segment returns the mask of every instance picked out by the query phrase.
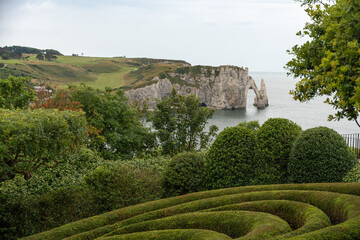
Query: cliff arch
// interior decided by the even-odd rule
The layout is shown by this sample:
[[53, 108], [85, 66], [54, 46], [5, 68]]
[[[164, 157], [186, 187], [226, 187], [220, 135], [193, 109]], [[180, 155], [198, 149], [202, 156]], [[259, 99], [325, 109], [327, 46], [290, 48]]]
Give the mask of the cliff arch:
[[257, 106], [258, 109], [263, 109], [269, 105], [268, 103], [268, 99], [266, 91], [266, 87], [263, 79], [261, 79], [261, 86], [260, 91], [258, 88], [254, 80], [250, 75], [248, 81], [248, 83], [245, 92], [245, 100], [244, 98], [245, 105], [246, 107], [247, 100], [247, 96], [249, 89], [252, 89], [254, 92], [256, 96], [254, 99], [254, 101], [253, 105], [256, 106]]

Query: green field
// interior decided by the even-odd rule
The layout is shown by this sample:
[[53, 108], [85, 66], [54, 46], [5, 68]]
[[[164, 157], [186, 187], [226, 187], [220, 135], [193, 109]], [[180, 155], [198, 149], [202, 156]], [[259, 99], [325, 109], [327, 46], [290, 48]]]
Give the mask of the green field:
[[35, 55], [28, 55], [29, 59], [18, 59], [0, 60], [0, 63], [4, 63], [5, 67], [0, 70], [0, 78], [6, 78], [10, 75], [21, 77], [30, 77], [35, 84], [46, 84], [56, 88], [64, 88], [69, 84], [76, 84], [84, 83], [92, 87], [100, 89], [105, 89], [105, 87], [116, 88], [124, 87], [127, 88], [132, 88], [149, 84], [153, 78], [163, 71], [172, 71], [182, 66], [183, 61], [164, 60], [141, 58], [118, 58], [71, 56], [57, 56], [57, 59], [50, 61], [43, 61], [37, 60]]

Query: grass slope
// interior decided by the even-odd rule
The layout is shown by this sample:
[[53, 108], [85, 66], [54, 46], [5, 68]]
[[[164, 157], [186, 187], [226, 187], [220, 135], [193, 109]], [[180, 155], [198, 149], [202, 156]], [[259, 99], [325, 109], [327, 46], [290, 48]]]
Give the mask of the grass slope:
[[183, 61], [140, 58], [115, 58], [93, 57], [65, 56], [58, 56], [54, 61], [41, 61], [37, 60], [35, 55], [29, 55], [28, 60], [19, 59], [0, 60], [0, 63], [4, 63], [6, 67], [0, 68], [0, 78], [6, 78], [10, 75], [25, 77], [31, 77], [36, 84], [47, 84], [51, 86], [63, 88], [70, 84], [77, 84], [84, 83], [92, 87], [102, 89], [106, 87], [115, 88], [132, 88], [152, 84], [151, 80], [160, 73], [164, 71], [173, 71], [187, 63]]
[[24, 238], [25, 239], [346, 239], [360, 239], [360, 183], [320, 183], [318, 184], [299, 184], [252, 186], [224, 189], [195, 193], [141, 204], [120, 209], [71, 223], [48, 231]]

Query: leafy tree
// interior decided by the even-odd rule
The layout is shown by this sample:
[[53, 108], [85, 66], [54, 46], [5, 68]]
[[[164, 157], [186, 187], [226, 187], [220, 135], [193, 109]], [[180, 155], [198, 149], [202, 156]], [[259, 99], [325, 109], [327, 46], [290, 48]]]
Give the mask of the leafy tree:
[[31, 104], [31, 108], [34, 109], [44, 108], [45, 109], [57, 109], [61, 111], [68, 110], [74, 111], [78, 111], [82, 110], [80, 106], [80, 103], [75, 101], [71, 101], [71, 94], [69, 90], [61, 89], [57, 91], [55, 95], [54, 95], [46, 90], [41, 90], [36, 93], [37, 100], [36, 98]]
[[33, 172], [42, 165], [53, 166], [66, 160], [68, 155], [76, 151], [85, 140], [87, 125], [84, 113], [67, 111], [60, 112], [56, 110], [14, 110], [0, 109], [0, 182], [14, 178], [16, 174], [22, 174], [27, 179], [31, 178]]
[[152, 122], [153, 126], [157, 131], [157, 135], [164, 154], [175, 154], [186, 151], [193, 151], [198, 147], [205, 148], [218, 129], [216, 126], [211, 126], [208, 133], [203, 132], [208, 119], [212, 117], [215, 110], [200, 106], [200, 99], [192, 95], [186, 96], [178, 95], [175, 89], [173, 89], [170, 95], [167, 99], [159, 100], [156, 108], [153, 113]]
[[334, 115], [329, 115], [329, 120], [345, 118], [349, 120], [355, 120], [358, 125], [357, 119], [360, 108], [360, 26], [360, 2], [351, 0], [337, 0], [334, 4], [330, 4], [331, 1], [305, 0], [298, 0], [306, 8], [305, 10], [311, 19], [298, 34], [300, 36], [310, 38], [307, 42], [300, 46], [296, 45], [288, 52], [295, 57], [287, 63], [286, 67], [290, 74], [301, 79], [297, 84], [295, 90], [290, 92], [296, 100], [303, 102], [307, 101], [317, 96], [328, 96], [325, 102], [332, 105], [337, 111]]
[[38, 53], [36, 57], [36, 59], [40, 60], [44, 60], [45, 58], [44, 54], [42, 53]]
[[21, 78], [23, 77], [18, 78], [10, 75], [7, 79], [0, 79], [0, 108], [12, 109], [19, 108], [23, 108], [27, 107], [30, 102], [35, 98], [35, 94], [33, 90], [29, 86], [28, 82], [28, 78]]
[[80, 103], [89, 124], [99, 130], [101, 130], [100, 134], [104, 137], [106, 142], [98, 149], [102, 154], [104, 158], [115, 158], [119, 156], [123, 158], [131, 158], [136, 155], [140, 155], [152, 149], [155, 143], [153, 134], [139, 122], [134, 109], [131, 108], [127, 103], [127, 99], [122, 90], [117, 90], [113, 94], [109, 88], [103, 93], [96, 89], [82, 85], [78, 87], [74, 87], [71, 91], [71, 101], [75, 101]]

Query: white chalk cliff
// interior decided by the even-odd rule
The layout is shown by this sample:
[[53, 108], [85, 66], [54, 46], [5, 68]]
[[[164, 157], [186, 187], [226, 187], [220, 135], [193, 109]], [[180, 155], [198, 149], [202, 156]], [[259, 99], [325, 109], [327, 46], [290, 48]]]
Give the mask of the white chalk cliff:
[[149, 108], [155, 108], [156, 104], [156, 99], [161, 99], [168, 96], [173, 87], [180, 95], [194, 95], [200, 98], [201, 103], [211, 108], [220, 109], [245, 109], [247, 102], [247, 95], [250, 88], [256, 93], [254, 104], [257, 108], [262, 109], [268, 106], [268, 99], [265, 84], [262, 78], [260, 91], [257, 87], [253, 78], [248, 75], [248, 69], [232, 66], [222, 66], [218, 67], [198, 67], [198, 73], [194, 75], [191, 71], [179, 73], [168, 73], [167, 77], [160, 79], [158, 76], [153, 79], [158, 82], [141, 88], [128, 90], [124, 93], [129, 99], [129, 103], [136, 99], [141, 100], [149, 99]]

